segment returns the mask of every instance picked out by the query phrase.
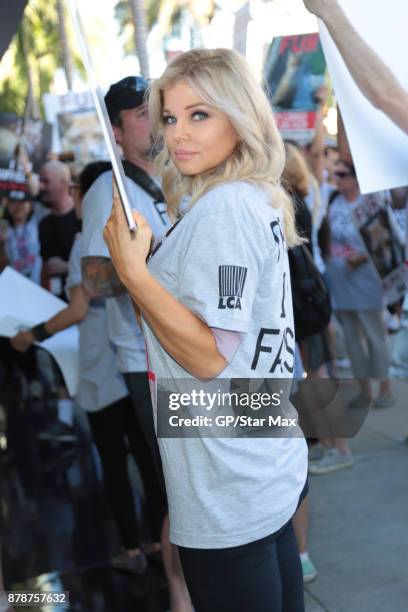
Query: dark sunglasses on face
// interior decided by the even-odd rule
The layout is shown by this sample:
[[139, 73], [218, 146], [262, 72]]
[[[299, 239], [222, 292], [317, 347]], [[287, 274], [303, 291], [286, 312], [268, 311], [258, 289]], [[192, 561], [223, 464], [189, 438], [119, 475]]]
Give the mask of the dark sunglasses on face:
[[347, 177], [352, 176], [352, 173], [348, 172], [344, 172], [338, 171], [340, 172], [335, 172], [334, 175], [337, 178], [341, 179]]

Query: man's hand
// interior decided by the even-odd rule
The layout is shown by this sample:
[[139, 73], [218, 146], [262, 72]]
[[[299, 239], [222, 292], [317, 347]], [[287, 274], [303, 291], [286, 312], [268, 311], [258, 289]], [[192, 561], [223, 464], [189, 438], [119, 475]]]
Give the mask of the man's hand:
[[338, 7], [337, 0], [304, 0], [304, 4], [308, 11], [314, 14], [318, 17], [324, 20], [326, 16], [330, 13], [330, 11], [334, 9], [334, 7]]
[[14, 349], [20, 352], [26, 352], [35, 341], [35, 337], [30, 330], [25, 330], [20, 332], [9, 340]]
[[56, 276], [66, 274], [68, 271], [68, 262], [57, 256], [48, 259], [44, 264], [43, 269], [43, 273], [48, 277]]

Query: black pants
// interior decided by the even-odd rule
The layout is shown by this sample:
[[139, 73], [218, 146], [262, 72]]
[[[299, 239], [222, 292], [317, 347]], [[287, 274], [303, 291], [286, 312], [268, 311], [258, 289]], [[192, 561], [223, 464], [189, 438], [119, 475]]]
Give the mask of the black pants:
[[126, 549], [140, 547], [140, 531], [135, 510], [133, 494], [128, 471], [127, 458], [128, 447], [139, 468], [143, 483], [153, 540], [160, 541], [161, 528], [164, 514], [161, 488], [158, 486], [149, 447], [146, 442], [137, 418], [131, 399], [126, 397], [97, 412], [87, 414], [90, 425], [101, 460], [107, 497], [122, 539], [122, 543]]
[[163, 518], [167, 511], [167, 497], [160, 453], [154, 426], [153, 410], [147, 373], [127, 373], [123, 375], [134, 407], [139, 425], [145, 440], [150, 450], [151, 459], [154, 470], [156, 483], [160, 490], [161, 503], [163, 514]]
[[196, 612], [304, 612], [303, 579], [298, 549], [291, 520], [277, 532], [260, 540], [241, 546], [223, 549], [192, 549], [179, 547], [180, 556], [186, 581]]

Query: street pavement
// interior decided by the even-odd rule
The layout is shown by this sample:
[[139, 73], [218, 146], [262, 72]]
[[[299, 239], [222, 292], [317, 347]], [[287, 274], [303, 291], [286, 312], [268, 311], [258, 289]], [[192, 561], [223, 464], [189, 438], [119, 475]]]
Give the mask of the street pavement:
[[350, 443], [355, 459], [355, 465], [351, 468], [324, 475], [310, 476], [310, 513], [309, 552], [318, 570], [318, 578], [305, 587], [306, 612], [408, 612], [408, 444], [405, 440], [408, 435], [408, 380], [400, 381], [394, 380], [392, 384], [393, 392], [397, 399], [396, 405], [388, 409], [371, 411], [359, 433]]

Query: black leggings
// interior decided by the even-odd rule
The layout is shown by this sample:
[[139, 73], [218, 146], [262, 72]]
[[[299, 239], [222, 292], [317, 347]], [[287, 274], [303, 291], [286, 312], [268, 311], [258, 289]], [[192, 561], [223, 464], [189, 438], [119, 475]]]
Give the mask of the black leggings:
[[107, 497], [122, 539], [122, 543], [126, 549], [136, 548], [140, 546], [140, 531], [137, 519], [132, 489], [128, 472], [127, 457], [128, 447], [139, 468], [144, 487], [153, 540], [159, 542], [164, 515], [162, 493], [157, 481], [150, 450], [141, 429], [130, 397], [126, 397], [97, 412], [88, 413], [89, 422], [101, 460]]
[[196, 612], [304, 612], [303, 579], [298, 549], [291, 520], [277, 532], [257, 541], [241, 546], [223, 549], [192, 549], [179, 547], [180, 556], [186, 581]]
[[160, 489], [163, 512], [163, 517], [167, 512], [167, 497], [160, 453], [159, 449], [154, 425], [153, 410], [147, 372], [125, 373], [124, 377], [136, 414], [137, 419], [142, 433], [146, 442], [149, 447], [157, 483]]

